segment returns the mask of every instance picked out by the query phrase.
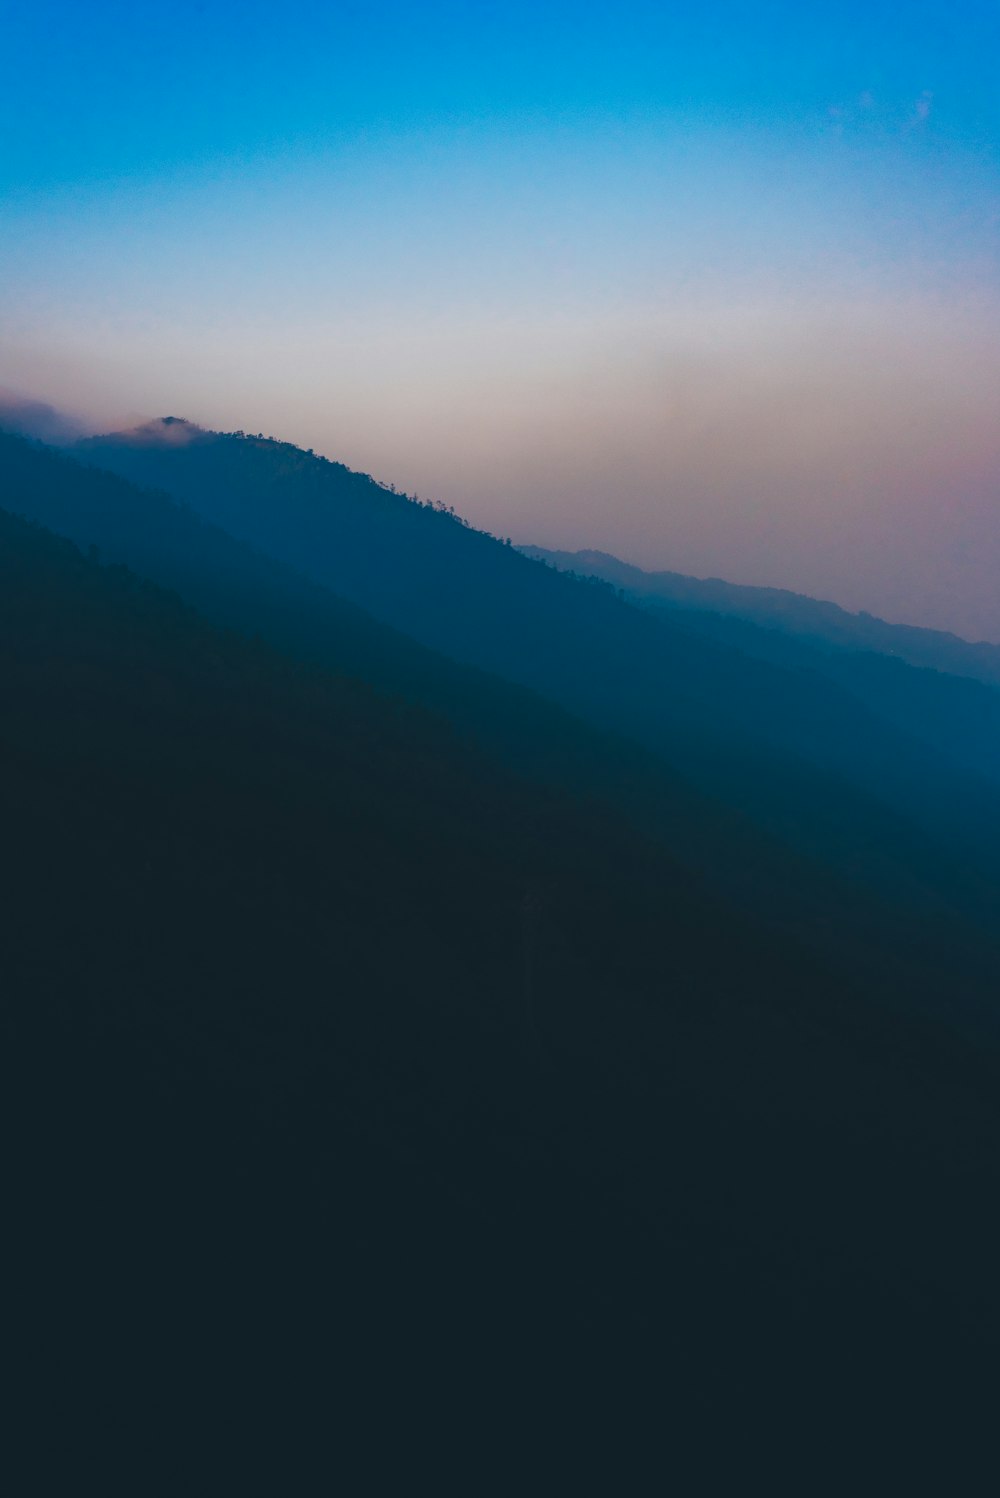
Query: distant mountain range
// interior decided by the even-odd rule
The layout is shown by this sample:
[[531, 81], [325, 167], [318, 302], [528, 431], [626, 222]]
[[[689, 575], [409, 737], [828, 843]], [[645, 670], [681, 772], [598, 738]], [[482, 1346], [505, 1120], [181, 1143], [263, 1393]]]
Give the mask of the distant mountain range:
[[852, 613], [831, 602], [819, 600], [787, 590], [733, 584], [716, 578], [701, 579], [669, 571], [647, 572], [606, 553], [594, 550], [556, 551], [525, 544], [518, 548], [523, 554], [580, 577], [595, 577], [623, 590], [630, 598], [647, 604], [741, 619], [771, 630], [836, 649], [873, 652], [894, 657], [913, 666], [969, 677], [993, 685], [1000, 685], [1000, 645], [985, 642], [971, 643], [951, 633], [891, 623], [865, 612]]
[[985, 643], [974, 645], [947, 634], [889, 624], [866, 615], [852, 615], [831, 604], [780, 591], [747, 588], [668, 573], [647, 574], [600, 553], [558, 553], [523, 547], [524, 553], [572, 575], [603, 582], [627, 600], [691, 634], [739, 651], [744, 656], [806, 677], [820, 677], [842, 689], [869, 712], [978, 777], [1000, 781], [1000, 694], [994, 686], [993, 672], [1000, 678], [1000, 648]]

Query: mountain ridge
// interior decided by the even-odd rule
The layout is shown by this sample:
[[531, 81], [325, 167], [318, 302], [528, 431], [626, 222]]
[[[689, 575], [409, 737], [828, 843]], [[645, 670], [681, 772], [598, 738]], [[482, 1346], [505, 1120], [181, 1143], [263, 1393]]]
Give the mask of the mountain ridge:
[[703, 795], [646, 749], [575, 719], [564, 708], [499, 677], [440, 656], [292, 570], [237, 541], [164, 494], [136, 488], [120, 477], [78, 465], [71, 457], [13, 439], [0, 439], [0, 476], [9, 504], [111, 561], [121, 562], [182, 596], [214, 622], [254, 634], [314, 664], [365, 679], [380, 689], [446, 716], [461, 736], [470, 736], [514, 769], [561, 788], [609, 802], [674, 848], [686, 865], [770, 922], [778, 918], [790, 940], [792, 923], [813, 933], [826, 930], [836, 910], [840, 943], [854, 920], [852, 885], [837, 879], [814, 860], [804, 859], [729, 807]]
[[969, 676], [992, 685], [1000, 685], [1000, 645], [989, 641], [970, 641], [952, 632], [888, 621], [865, 610], [851, 611], [834, 602], [788, 589], [733, 583], [714, 576], [701, 578], [668, 570], [645, 570], [602, 550], [565, 551], [520, 543], [517, 548], [525, 555], [563, 570], [598, 578], [646, 600], [659, 600], [679, 607], [721, 611], [794, 633], [809, 634], [812, 630], [831, 645], [840, 641], [844, 648], [864, 648], [895, 655], [910, 664]]
[[[623, 734], [666, 758], [686, 778], [810, 853], [838, 857], [843, 868], [876, 867], [887, 842], [869, 839], [862, 850], [849, 841], [862, 822], [834, 809], [846, 784], [926, 828], [938, 842], [962, 843], [962, 866], [994, 870], [1000, 845], [1000, 787], [979, 779], [967, 764], [948, 764], [945, 745], [920, 743], [837, 684], [770, 662], [677, 626], [675, 621], [586, 587], [442, 511], [399, 495], [369, 477], [270, 438], [204, 433], [184, 445], [156, 440], [156, 424], [149, 439], [91, 438], [74, 449], [82, 459], [168, 493], [241, 540], [308, 575], [428, 647], [530, 688], [596, 726]], [[908, 855], [896, 865], [933, 872], [948, 861], [941, 848], [929, 861]], [[824, 797], [809, 789], [818, 773], [829, 777]]]

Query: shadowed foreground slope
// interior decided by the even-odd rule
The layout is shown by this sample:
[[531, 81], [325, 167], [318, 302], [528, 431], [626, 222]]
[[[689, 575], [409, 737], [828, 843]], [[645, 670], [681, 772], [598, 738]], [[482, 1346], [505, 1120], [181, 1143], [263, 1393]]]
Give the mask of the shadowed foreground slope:
[[221, 632], [121, 568], [102, 568], [47, 534], [0, 516], [0, 617], [7, 1101], [19, 1147], [12, 1216], [25, 1259], [15, 1272], [33, 1313], [24, 1378], [52, 1379], [51, 1346], [78, 1405], [105, 1395], [126, 1425], [141, 1418], [143, 1399], [205, 1400], [217, 1421], [261, 1387], [332, 1424], [412, 1414], [461, 1425], [503, 1407], [548, 1433], [576, 1428], [591, 1398], [651, 1433], [693, 1414], [760, 1410], [820, 1388], [882, 1407], [888, 1382], [901, 1399], [930, 1384], [942, 1399], [984, 1363], [996, 1332], [997, 1063], [880, 1002], [863, 971], [845, 985], [748, 928], [724, 903], [691, 891], [682, 869], [611, 815], [510, 776], [429, 715]]

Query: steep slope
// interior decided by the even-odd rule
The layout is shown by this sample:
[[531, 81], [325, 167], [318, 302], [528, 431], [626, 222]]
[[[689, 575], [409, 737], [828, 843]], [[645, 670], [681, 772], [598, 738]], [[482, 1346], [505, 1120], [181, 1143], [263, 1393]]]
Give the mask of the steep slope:
[[[78, 453], [139, 482], [160, 486], [233, 534], [315, 578], [431, 647], [537, 690], [602, 728], [620, 731], [659, 753], [706, 791], [747, 813], [806, 853], [889, 888], [901, 877], [951, 884], [973, 868], [993, 882], [1000, 871], [1000, 794], [934, 749], [881, 720], [837, 684], [746, 655], [626, 604], [608, 590], [582, 585], [444, 514], [387, 490], [369, 478], [275, 441], [209, 433], [169, 420], [129, 434], [80, 443]], [[890, 851], [895, 836], [872, 801], [924, 828], [935, 847]]]
[[246, 546], [158, 491], [142, 491], [113, 475], [87, 468], [43, 447], [0, 435], [0, 491], [13, 509], [179, 593], [217, 623], [256, 635], [302, 659], [358, 678], [446, 716], [460, 734], [484, 745], [511, 767], [559, 788], [615, 801], [652, 833], [664, 836], [690, 866], [697, 866], [753, 904], [758, 920], [780, 908], [783, 919], [826, 926], [835, 907], [848, 921], [852, 892], [836, 888], [753, 827], [698, 794], [648, 753], [622, 739], [594, 731], [538, 695], [431, 651], [291, 569]]
[[911, 665], [1000, 685], [1000, 645], [987, 642], [970, 642], [950, 633], [907, 625], [893, 624], [865, 612], [852, 613], [833, 603], [782, 589], [738, 585], [714, 578], [702, 579], [667, 571], [648, 572], [601, 551], [556, 551], [529, 545], [517, 547], [523, 554], [584, 577], [595, 576], [625, 590], [630, 596], [694, 611], [743, 619], [769, 629], [838, 649], [870, 652], [890, 656]]
[[[347, 673], [446, 715], [459, 732], [486, 746], [506, 764], [558, 788], [614, 804], [763, 924], [780, 930], [785, 940], [825, 943], [830, 963], [849, 959], [889, 973], [897, 959], [908, 972], [913, 951], [920, 950], [935, 1003], [947, 989], [942, 975], [964, 968], [969, 935], [941, 903], [968, 913], [981, 906], [992, 912], [992, 896], [904, 822], [828, 778], [806, 782], [819, 817], [832, 829], [849, 828], [855, 860], [854, 878], [837, 877], [696, 790], [647, 749], [589, 726], [533, 693], [428, 650], [290, 569], [256, 552], [157, 491], [141, 491], [115, 476], [85, 467], [39, 446], [0, 436], [0, 483], [10, 505], [78, 541], [171, 587], [217, 622], [256, 634], [304, 659]], [[893, 905], [881, 907], [877, 917], [856, 888], [859, 873], [891, 893]], [[856, 857], [860, 838], [866, 850], [863, 862]], [[910, 982], [901, 985], [913, 1001]]]
[[[567, 815], [607, 844], [596, 856], [628, 890], [624, 906], [639, 901], [638, 887], [666, 857], [597, 807], [587, 811], [549, 788], [529, 788], [457, 738], [446, 723], [349, 678], [319, 673], [232, 634], [220, 634], [180, 603], [125, 570], [84, 561], [75, 548], [2, 512], [5, 792], [23, 835], [20, 855], [40, 877], [79, 883], [74, 928], [84, 933], [92, 896], [103, 907], [102, 878], [112, 880], [115, 906], [145, 910], [154, 921], [182, 901], [188, 913], [179, 934], [206, 927], [201, 938], [229, 946], [232, 962], [255, 938], [254, 901], [266, 892], [289, 920], [288, 891], [302, 901], [303, 915], [321, 910], [325, 945], [354, 953], [378, 988], [382, 962], [401, 988], [420, 980], [430, 992], [443, 993], [462, 971], [453, 964], [466, 947], [492, 962], [496, 919], [507, 923], [516, 980], [519, 910], [526, 888], [569, 892], [587, 861], [580, 847], [558, 868], [561, 820]], [[674, 871], [668, 903], [692, 930], [716, 924], [721, 908]], [[62, 805], [88, 829], [83, 848], [63, 821]], [[180, 951], [171, 962], [214, 991]], [[134, 922], [124, 920], [119, 942], [136, 941]], [[233, 986], [255, 985], [253, 960]], [[24, 889], [10, 888], [7, 900], [32, 905]], [[289, 940], [281, 963], [295, 963], [296, 942]], [[50, 907], [41, 899], [35, 919], [49, 920]], [[627, 871], [630, 846], [636, 860], [634, 882]]]
[[[708, 1418], [800, 1387], [868, 1389], [873, 1411], [944, 1366], [950, 1383], [989, 1356], [996, 1323], [997, 1060], [990, 1049], [971, 1053], [943, 1028], [896, 1014], [860, 973], [844, 988], [690, 887], [684, 871], [617, 820], [517, 779], [456, 742], [442, 722], [221, 631], [120, 567], [103, 568], [53, 537], [0, 514], [2, 902], [5, 918], [5, 1101], [20, 1148], [5, 1200], [28, 1243], [13, 1278], [32, 1308], [31, 1344], [43, 1357], [52, 1324], [83, 1388], [101, 1379], [102, 1358], [129, 1367], [138, 1346], [155, 1346], [164, 1389], [205, 1377], [213, 1409], [264, 1361], [280, 1367], [299, 1397], [338, 1360], [355, 1386], [401, 1368], [410, 1405], [420, 1401], [430, 1346], [480, 1398], [534, 1386], [548, 1413], [560, 1395], [571, 1409], [597, 1378], [609, 1397], [700, 1408]], [[205, 1370], [191, 1359], [190, 1337], [225, 1347]]]

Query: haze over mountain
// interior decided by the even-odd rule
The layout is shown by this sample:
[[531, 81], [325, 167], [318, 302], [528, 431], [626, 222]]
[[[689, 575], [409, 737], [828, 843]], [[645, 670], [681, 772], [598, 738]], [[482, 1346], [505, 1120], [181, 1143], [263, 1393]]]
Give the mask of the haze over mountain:
[[63, 445], [77, 440], [86, 430], [84, 423], [44, 401], [25, 396], [0, 387], [0, 430], [57, 445]]
[[670, 605], [689, 611], [744, 619], [760, 626], [842, 650], [869, 651], [896, 657], [910, 664], [1000, 685], [1000, 646], [986, 642], [972, 643], [950, 633], [891, 623], [864, 612], [852, 613], [829, 601], [813, 599], [786, 589], [753, 587], [730, 583], [718, 578], [697, 578], [674, 572], [648, 572], [601, 551], [555, 551], [525, 543], [517, 548], [524, 554], [580, 576], [599, 578], [623, 589], [632, 598], [653, 604]]
[[576, 575], [612, 584], [621, 595], [697, 635], [733, 647], [749, 657], [836, 683], [872, 712], [978, 775], [997, 781], [1000, 766], [1000, 648], [987, 643], [971, 644], [952, 635], [890, 624], [868, 615], [853, 615], [828, 602], [813, 600], [786, 591], [745, 588], [714, 579], [700, 580], [673, 573], [646, 574], [602, 553], [558, 553], [522, 546], [525, 554]]

